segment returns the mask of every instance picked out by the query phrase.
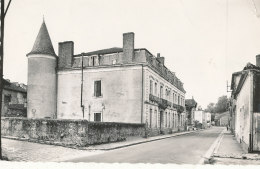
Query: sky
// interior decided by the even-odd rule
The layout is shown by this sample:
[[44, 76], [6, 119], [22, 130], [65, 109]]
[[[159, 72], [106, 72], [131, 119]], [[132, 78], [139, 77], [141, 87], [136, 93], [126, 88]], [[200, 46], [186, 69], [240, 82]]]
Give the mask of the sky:
[[27, 59], [26, 54], [30, 52], [41, 25], [44, 17], [56, 54], [58, 54], [58, 42], [67, 41], [74, 41], [75, 54], [113, 47], [123, 47], [122, 34], [126, 32], [135, 32], [135, 48], [145, 48], [155, 55], [158, 53], [165, 57], [165, 64], [167, 68], [176, 73], [177, 77], [184, 83], [184, 87], [186, 91], [186, 99], [193, 97], [203, 109], [211, 102], [217, 102], [218, 97], [231, 94], [227, 92], [227, 80], [230, 84], [232, 73], [242, 70], [245, 65], [249, 62], [255, 64], [255, 56], [260, 53], [260, 0], [130, 0], [50, 0], [13, 0], [6, 16], [5, 26], [4, 67], [4, 78], [16, 82], [27, 84]]

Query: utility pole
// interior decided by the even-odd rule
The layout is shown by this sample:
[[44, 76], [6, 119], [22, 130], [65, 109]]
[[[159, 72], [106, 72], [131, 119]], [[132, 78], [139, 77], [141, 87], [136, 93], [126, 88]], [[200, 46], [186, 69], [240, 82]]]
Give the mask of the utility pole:
[[83, 117], [84, 120], [84, 111], [85, 107], [83, 103], [83, 65], [84, 67], [83, 61], [84, 57], [82, 52], [81, 59], [81, 105]]
[[1, 0], [1, 11], [0, 16], [1, 20], [0, 24], [1, 22], [0, 41], [0, 160], [4, 159], [3, 158], [2, 153], [2, 138], [1, 127], [2, 105], [2, 100], [3, 82], [3, 69], [4, 51], [4, 23], [5, 17], [10, 5], [12, 0], [9, 0], [6, 10], [5, 9], [5, 0]]
[[227, 87], [226, 85], [227, 89], [227, 92], [232, 92], [231, 87], [231, 85], [230, 87], [227, 80]]

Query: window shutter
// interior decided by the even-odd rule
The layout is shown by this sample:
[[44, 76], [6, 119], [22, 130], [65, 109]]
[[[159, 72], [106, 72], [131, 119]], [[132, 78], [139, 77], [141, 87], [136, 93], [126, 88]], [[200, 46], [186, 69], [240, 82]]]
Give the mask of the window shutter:
[[96, 81], [98, 82], [97, 85], [97, 95], [100, 96], [101, 96], [101, 81]]
[[94, 84], [94, 96], [97, 96], [97, 81], [95, 81]]

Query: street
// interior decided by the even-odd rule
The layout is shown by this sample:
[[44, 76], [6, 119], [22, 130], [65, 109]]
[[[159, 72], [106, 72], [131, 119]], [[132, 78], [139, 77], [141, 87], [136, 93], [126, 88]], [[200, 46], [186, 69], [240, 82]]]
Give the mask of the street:
[[170, 138], [137, 145], [110, 151], [97, 155], [72, 159], [67, 162], [86, 162], [109, 163], [162, 163], [188, 164], [197, 164], [213, 143], [224, 128], [222, 127], [212, 127], [212, 128], [198, 132], [193, 133]]

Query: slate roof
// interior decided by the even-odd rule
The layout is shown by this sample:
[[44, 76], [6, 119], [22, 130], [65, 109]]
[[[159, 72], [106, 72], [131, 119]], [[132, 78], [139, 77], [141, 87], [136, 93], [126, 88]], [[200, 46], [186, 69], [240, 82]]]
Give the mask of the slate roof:
[[57, 56], [55, 53], [50, 37], [45, 23], [43, 20], [43, 22], [40, 29], [36, 39], [34, 43], [33, 47], [30, 53], [27, 54], [27, 56], [33, 54], [47, 54], [53, 56]]
[[83, 53], [84, 56], [96, 55], [101, 54], [99, 55], [114, 53], [123, 52], [123, 48], [115, 47], [111, 48], [110, 48], [99, 50], [86, 53]]
[[4, 85], [3, 89], [8, 90], [16, 91], [24, 93], [28, 92], [27, 91], [27, 90], [21, 87], [16, 85], [13, 83], [6, 81], [8, 80], [3, 79], [3, 83]]
[[[123, 52], [123, 48], [117, 47], [113, 47], [111, 48], [103, 49], [89, 52], [80, 54], [74, 55], [74, 57], [81, 56], [83, 54], [84, 56], [99, 55], [109, 54]], [[137, 51], [139, 50], [143, 50], [147, 51], [151, 56], [152, 54], [145, 48], [138, 48], [133, 50]]]
[[249, 70], [253, 69], [260, 70], [260, 67], [254, 65], [250, 63], [246, 63], [248, 64], [245, 66], [243, 70]]

